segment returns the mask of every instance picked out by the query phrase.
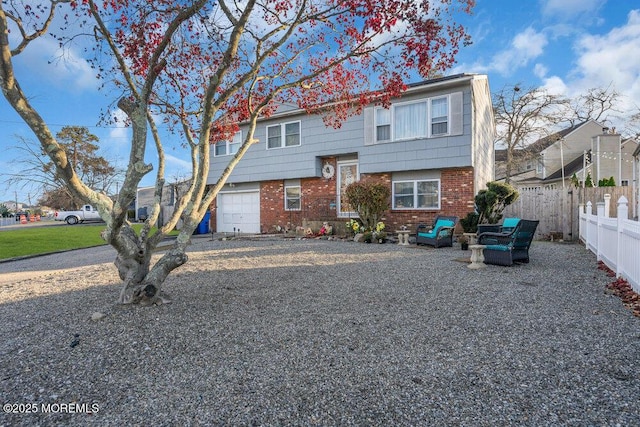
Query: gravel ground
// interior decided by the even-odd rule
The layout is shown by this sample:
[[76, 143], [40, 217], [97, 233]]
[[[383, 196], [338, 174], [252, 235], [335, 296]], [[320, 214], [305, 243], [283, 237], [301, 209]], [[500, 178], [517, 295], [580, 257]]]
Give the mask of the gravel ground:
[[[38, 413], [2, 413], [0, 426], [75, 425], [291, 425], [442, 426], [551, 425], [594, 426], [637, 425], [640, 421], [640, 321], [615, 297], [604, 293], [605, 285], [613, 280], [597, 268], [595, 256], [578, 245], [534, 241], [529, 265], [467, 270], [460, 248], [407, 247], [320, 240], [269, 239], [220, 241], [200, 238], [190, 248], [190, 262], [172, 274], [164, 287], [174, 299], [174, 304], [150, 308], [115, 305], [119, 289], [113, 264], [96, 257], [91, 265], [64, 267], [63, 260], [77, 258], [71, 253], [0, 264], [0, 381], [0, 400], [5, 411]], [[31, 280], [14, 273], [28, 268]], [[107, 315], [101, 320], [90, 319], [96, 311]]]

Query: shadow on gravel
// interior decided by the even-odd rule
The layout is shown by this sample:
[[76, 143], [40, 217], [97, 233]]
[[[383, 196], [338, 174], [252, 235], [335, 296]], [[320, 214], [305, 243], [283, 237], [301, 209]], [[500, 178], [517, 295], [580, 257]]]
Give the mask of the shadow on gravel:
[[[169, 277], [165, 288], [174, 298], [174, 304], [150, 308], [115, 305], [120, 285], [97, 276], [51, 278], [48, 287], [74, 290], [0, 304], [2, 402], [49, 404], [66, 403], [97, 405], [97, 413], [2, 414], [0, 424], [21, 425], [149, 424], [149, 420], [162, 420], [161, 424], [284, 425], [544, 425], [632, 425], [639, 417], [640, 376], [635, 368], [640, 361], [640, 323], [618, 301], [602, 292], [609, 278], [596, 268], [595, 258], [579, 246], [534, 242], [531, 264], [508, 268], [491, 266], [480, 271], [467, 269], [460, 249], [450, 248], [427, 251], [411, 247], [297, 240], [212, 242], [193, 249], [190, 262]], [[95, 311], [107, 315], [99, 321], [90, 320]]]

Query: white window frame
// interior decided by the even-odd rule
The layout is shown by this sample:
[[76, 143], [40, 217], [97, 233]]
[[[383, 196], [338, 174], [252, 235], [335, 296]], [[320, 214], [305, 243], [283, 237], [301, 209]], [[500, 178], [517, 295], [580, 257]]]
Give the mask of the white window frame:
[[[301, 133], [301, 121], [296, 121], [285, 122], [278, 124], [266, 126], [266, 146], [267, 150], [275, 149], [279, 149], [300, 146], [302, 137]], [[294, 145], [286, 145], [286, 127], [291, 124], [298, 124], [298, 143]], [[280, 127], [280, 146], [270, 147], [269, 144], [269, 129]]]
[[[441, 204], [441, 179], [417, 179], [415, 180], [400, 180], [392, 181], [392, 210], [440, 210]], [[437, 206], [429, 207], [418, 207], [418, 182], [437, 182]], [[413, 207], [401, 207], [397, 206], [396, 201], [396, 184], [400, 184], [403, 183], [413, 183]]]
[[[393, 140], [392, 125], [393, 108], [388, 108], [378, 107], [374, 109], [374, 137], [376, 143], [385, 142], [389, 142]], [[378, 128], [382, 127], [382, 126], [390, 128], [388, 130], [389, 138], [385, 139], [378, 139]], [[378, 120], [380, 111], [386, 111], [389, 119], [388, 122], [379, 123]]]
[[[238, 131], [233, 135], [232, 140], [218, 141], [214, 146], [214, 157], [220, 157], [224, 156], [233, 155], [237, 152], [243, 141], [242, 136], [242, 131]], [[224, 153], [220, 154], [217, 153], [218, 144], [223, 144], [221, 143], [225, 143]], [[234, 152], [233, 147], [237, 147]]]
[[[440, 137], [449, 136], [451, 132], [452, 121], [451, 98], [450, 94], [403, 102], [394, 103], [388, 108], [390, 116], [390, 123], [378, 123], [378, 111], [386, 108], [380, 106], [375, 107], [373, 115], [374, 137], [374, 143], [381, 143]], [[396, 130], [396, 107], [407, 106], [414, 104], [425, 104], [426, 115], [424, 119], [426, 125], [425, 134], [402, 138], [395, 138]], [[446, 99], [447, 107], [446, 121], [433, 122], [433, 101]], [[381, 126], [390, 126], [390, 139], [378, 140], [378, 128]], [[438, 123], [446, 123], [447, 129], [447, 133], [432, 133], [433, 125]]]
[[[301, 186], [299, 185], [292, 185], [288, 186], [285, 186], [284, 191], [284, 210], [287, 211], [301, 211], [302, 201], [302, 193]], [[289, 190], [290, 189], [298, 189], [298, 197], [297, 199], [298, 203], [298, 207], [296, 208], [291, 208], [289, 205], [289, 201], [292, 200], [296, 200], [293, 198], [288, 197], [287, 190]]]
[[[437, 137], [446, 136], [450, 134], [451, 118], [451, 103], [449, 95], [434, 97], [429, 99], [428, 108], [429, 109], [428, 116], [429, 117], [428, 124], [428, 133], [430, 137]], [[441, 100], [443, 99], [446, 100], [446, 107], [447, 111], [446, 113], [445, 120], [443, 121], [434, 122], [433, 111], [433, 105], [434, 101]], [[434, 134], [433, 131], [433, 125], [442, 123], [446, 123], [447, 132]], [[443, 116], [438, 116], [439, 118]]]

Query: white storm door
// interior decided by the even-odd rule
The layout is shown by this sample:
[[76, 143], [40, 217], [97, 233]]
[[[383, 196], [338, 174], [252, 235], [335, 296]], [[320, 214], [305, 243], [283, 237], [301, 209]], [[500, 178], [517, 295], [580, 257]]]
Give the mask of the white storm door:
[[354, 212], [346, 200], [345, 189], [349, 184], [359, 180], [358, 163], [357, 161], [350, 161], [346, 162], [337, 162], [337, 195], [338, 217], [353, 217], [358, 215]]

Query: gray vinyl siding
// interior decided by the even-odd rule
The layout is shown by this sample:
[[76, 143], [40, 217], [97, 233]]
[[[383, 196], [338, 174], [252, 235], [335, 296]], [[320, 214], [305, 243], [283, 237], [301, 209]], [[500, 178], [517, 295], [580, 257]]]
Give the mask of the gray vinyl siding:
[[[473, 166], [472, 149], [472, 98], [470, 81], [468, 77], [462, 81], [453, 81], [434, 90], [427, 87], [407, 92], [400, 102], [450, 95], [451, 108], [458, 99], [463, 105], [457, 116], [459, 125], [455, 126], [456, 113], [451, 111], [449, 136], [445, 136], [379, 143], [364, 143], [373, 130], [373, 107], [367, 107], [362, 114], [348, 118], [339, 129], [327, 128], [319, 115], [293, 114], [262, 121], [258, 123], [254, 137], [259, 141], [252, 145], [232, 173], [228, 182], [235, 183], [304, 178], [321, 176], [322, 157], [340, 157], [348, 155], [357, 155], [360, 173], [377, 173]], [[301, 145], [275, 149], [266, 149], [266, 126], [297, 121], [301, 122]], [[208, 179], [208, 183], [214, 183], [231, 158], [229, 155], [211, 158], [211, 169]], [[247, 134], [243, 127], [243, 135]]]

